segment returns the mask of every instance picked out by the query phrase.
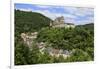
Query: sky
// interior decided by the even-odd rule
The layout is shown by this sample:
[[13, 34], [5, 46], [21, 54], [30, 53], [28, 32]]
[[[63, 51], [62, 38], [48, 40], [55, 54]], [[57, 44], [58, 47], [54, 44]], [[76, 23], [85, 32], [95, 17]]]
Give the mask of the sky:
[[53, 20], [57, 18], [57, 17], [64, 16], [65, 22], [68, 23], [73, 23], [77, 25], [81, 25], [79, 24], [83, 25], [82, 24], [94, 23], [94, 8], [82, 7], [78, 7], [64, 6], [55, 6], [45, 5], [41, 5], [27, 4], [16, 3], [15, 5], [15, 9], [20, 9], [18, 10], [29, 12], [29, 11], [36, 12], [40, 13], [48, 17]]

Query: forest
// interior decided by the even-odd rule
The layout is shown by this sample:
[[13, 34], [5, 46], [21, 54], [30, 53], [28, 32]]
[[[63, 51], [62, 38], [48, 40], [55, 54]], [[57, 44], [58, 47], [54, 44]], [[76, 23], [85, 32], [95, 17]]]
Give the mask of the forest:
[[[26, 12], [18, 10], [15, 10], [15, 36], [14, 34], [15, 40], [15, 56], [14, 61], [15, 59], [15, 65], [22, 65], [37, 64], [54, 63], [76, 62], [89, 61], [93, 61], [94, 59], [94, 23], [91, 23], [83, 25], [78, 25], [74, 28], [53, 28], [49, 26], [50, 21], [52, 21], [52, 20], [45, 16], [39, 13], [33, 12]], [[61, 49], [70, 51], [74, 51], [70, 56], [65, 59], [63, 56], [57, 57], [49, 55], [46, 51], [44, 54], [42, 54], [40, 53], [36, 43], [42, 42], [46, 43], [47, 48], [48, 47], [51, 47], [57, 49]], [[37, 38], [33, 41], [32, 46], [30, 51], [30, 48], [24, 42], [20, 35], [20, 34], [24, 32], [26, 33], [37, 32], [38, 32]]]

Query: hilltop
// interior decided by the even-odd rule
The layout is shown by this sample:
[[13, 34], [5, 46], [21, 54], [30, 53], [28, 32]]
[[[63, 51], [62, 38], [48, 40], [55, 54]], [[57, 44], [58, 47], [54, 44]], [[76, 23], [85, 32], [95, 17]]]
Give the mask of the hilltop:
[[15, 31], [20, 33], [23, 32], [29, 32], [30, 31], [31, 32], [39, 30], [43, 27], [45, 27], [49, 26], [50, 21], [52, 21], [52, 20], [45, 16], [39, 13], [33, 12], [24, 12], [26, 11], [15, 10]]

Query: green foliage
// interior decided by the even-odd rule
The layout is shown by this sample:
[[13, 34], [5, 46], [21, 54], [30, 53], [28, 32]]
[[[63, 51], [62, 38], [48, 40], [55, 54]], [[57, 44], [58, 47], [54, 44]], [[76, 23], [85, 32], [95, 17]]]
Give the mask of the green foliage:
[[49, 24], [51, 20], [47, 17], [46, 17], [43, 15], [39, 13], [33, 12], [26, 12], [18, 10], [15, 10], [15, 32], [18, 33], [27, 32], [31, 32], [39, 30], [43, 27], [45, 27], [49, 26]]
[[[74, 28], [55, 28], [49, 27], [49, 22], [51, 21], [50, 19], [46, 17], [41, 14], [33, 12], [27, 12], [16, 10], [15, 11], [15, 65], [19, 65], [32, 64], [49, 63], [67, 62], [72, 62], [85, 61], [89, 61], [94, 60], [94, 26], [93, 24], [81, 25], [77, 26]], [[38, 43], [39, 42], [45, 42], [47, 46], [49, 46], [53, 48], [58, 49], [68, 50], [73, 53], [70, 55], [71, 56], [65, 59], [63, 56], [58, 57], [58, 59], [55, 55], [54, 57], [49, 55], [49, 54], [45, 52], [46, 53], [42, 54], [40, 53], [36, 43]], [[35, 31], [39, 32], [38, 33], [37, 39], [33, 41], [32, 47], [31, 48], [26, 45], [28, 44], [25, 44], [20, 36], [21, 33], [26, 32], [33, 32]]]
[[45, 52], [46, 53], [42, 54], [40, 52], [39, 56], [38, 63], [53, 63], [53, 57], [49, 55], [49, 54]]
[[21, 65], [28, 64], [27, 61], [29, 58], [29, 56], [28, 58], [30, 51], [29, 53], [29, 48], [24, 44], [21, 42], [15, 45], [15, 64], [17, 65]]
[[30, 57], [29, 62], [29, 64], [37, 64], [38, 62], [38, 60], [39, 56], [38, 58], [39, 52], [39, 51], [37, 47], [38, 46], [33, 46], [31, 52], [30, 50], [30, 54], [28, 56]]
[[[76, 54], [74, 54], [69, 58], [66, 60], [62, 59], [62, 61], [88, 61], [93, 60], [94, 56], [94, 51], [93, 53], [94, 49], [94, 40], [93, 36], [94, 36], [93, 30], [90, 29], [94, 26], [88, 28], [86, 25], [86, 27], [84, 26], [77, 26], [77, 27], [73, 29], [61, 28], [44, 28], [41, 30], [39, 32], [37, 40], [40, 42], [42, 41], [44, 42], [48, 42], [49, 45], [47, 46], [50, 46], [54, 48], [61, 49], [63, 49], [71, 51], [74, 49], [76, 50], [75, 53]], [[56, 59], [53, 61], [58, 62], [59, 62], [60, 59]], [[76, 56], [74, 55], [77, 54]], [[84, 54], [85, 53], [87, 54]]]
[[[29, 49], [29, 47], [22, 42], [19, 42], [18, 44], [16, 44], [16, 46], [15, 46], [15, 63], [16, 65], [25, 65], [25, 64], [37, 64], [38, 62], [37, 61], [38, 60], [38, 54], [39, 54], [39, 51], [35, 43], [33, 43], [33, 45], [31, 49]], [[20, 44], [19, 44], [20, 43]]]
[[37, 41], [38, 40], [40, 43], [41, 41], [50, 43], [52, 47], [57, 48], [65, 49], [72, 50], [73, 48], [77, 48], [85, 50], [86, 47], [93, 47], [93, 34], [90, 34], [90, 30], [89, 29], [87, 30], [83, 27], [82, 29], [81, 27], [79, 28], [76, 27], [75, 29], [71, 29], [57, 28], [44, 28], [41, 30], [40, 31], [38, 35]]
[[90, 61], [91, 59], [90, 55], [86, 52], [81, 49], [75, 49], [75, 51], [70, 58], [72, 62], [75, 61]]
[[49, 22], [52, 21], [47, 17], [46, 17], [43, 15], [39, 13], [34, 13], [36, 12], [32, 13], [34, 12], [26, 12], [18, 10], [15, 10], [15, 64], [17, 65], [32, 64], [36, 64], [38, 59], [38, 52], [39, 50], [37, 48], [35, 43], [33, 43], [33, 46], [31, 50], [29, 48], [23, 41], [20, 36], [22, 34], [20, 33], [27, 32], [32, 32], [40, 30], [42, 27], [46, 27], [49, 26]]

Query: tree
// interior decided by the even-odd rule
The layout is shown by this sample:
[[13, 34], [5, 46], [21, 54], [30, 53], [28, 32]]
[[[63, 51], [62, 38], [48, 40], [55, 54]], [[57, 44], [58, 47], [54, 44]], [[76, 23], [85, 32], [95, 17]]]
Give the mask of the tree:
[[22, 42], [18, 43], [15, 47], [15, 64], [18, 65], [23, 65], [28, 64], [27, 60], [29, 55], [29, 48]]
[[30, 54], [28, 55], [29, 57], [28, 61], [29, 59], [29, 64], [37, 64], [38, 63], [39, 55], [39, 50], [34, 40], [31, 48], [33, 49], [30, 49]]

